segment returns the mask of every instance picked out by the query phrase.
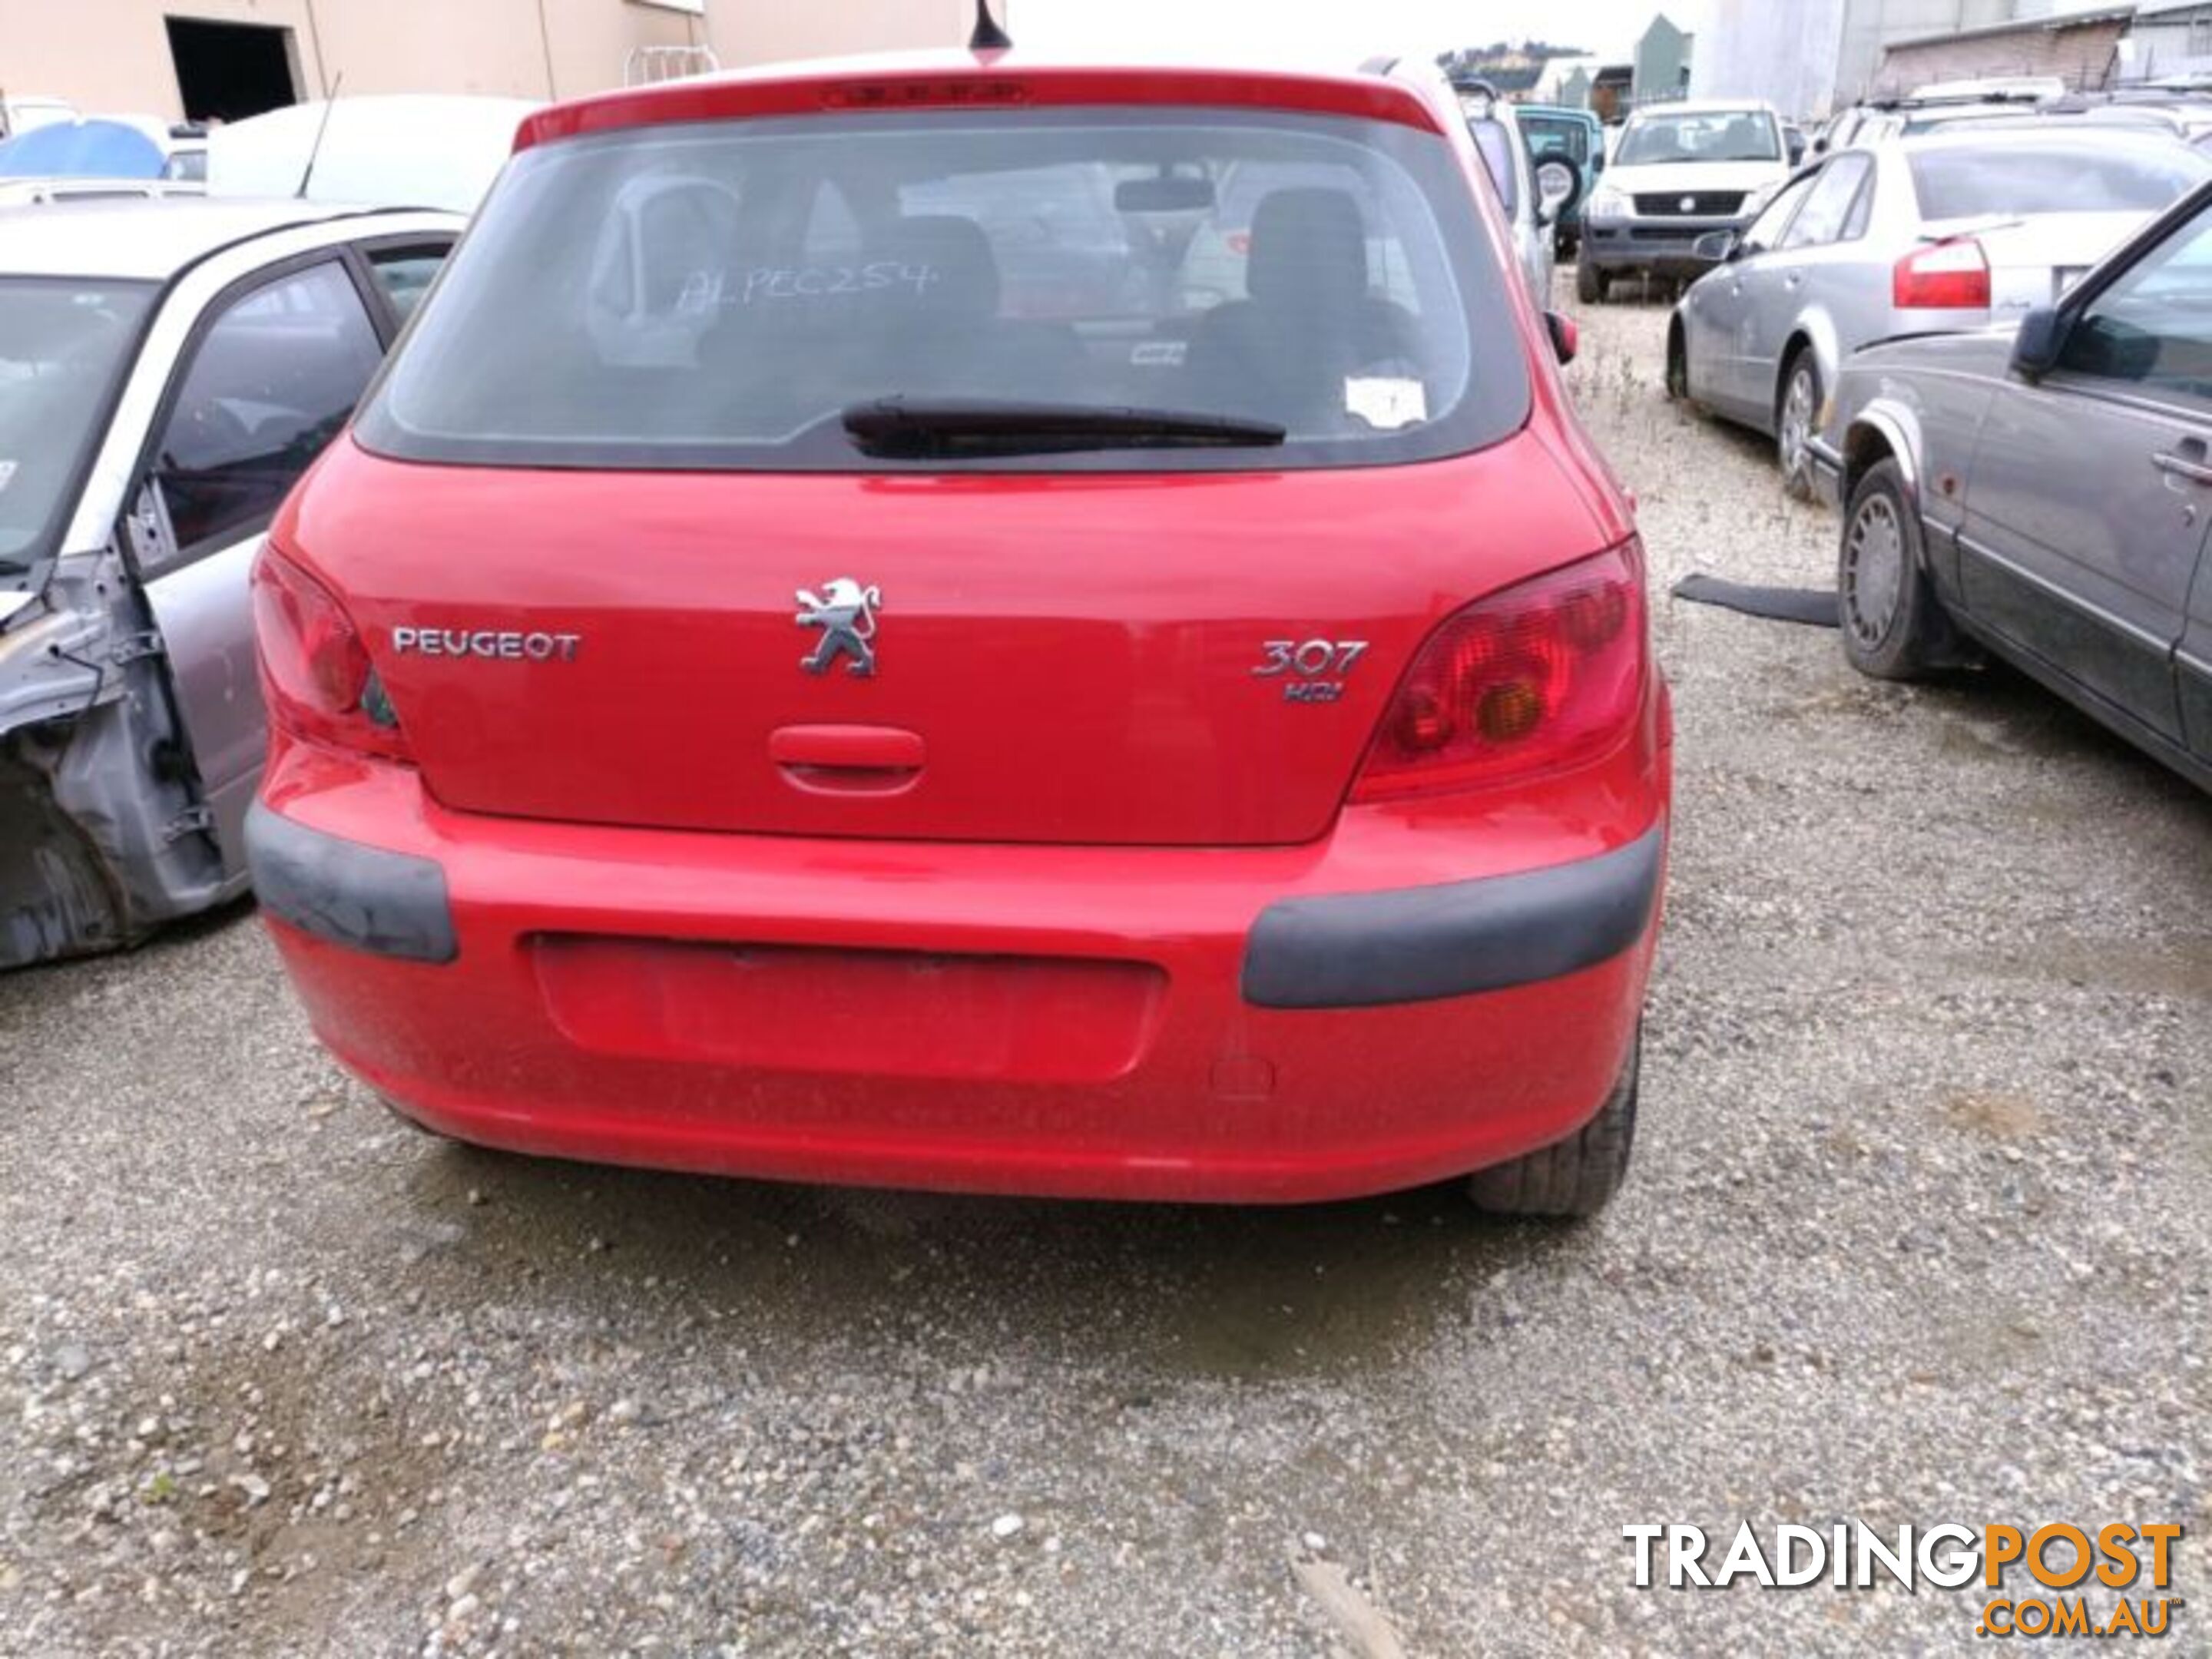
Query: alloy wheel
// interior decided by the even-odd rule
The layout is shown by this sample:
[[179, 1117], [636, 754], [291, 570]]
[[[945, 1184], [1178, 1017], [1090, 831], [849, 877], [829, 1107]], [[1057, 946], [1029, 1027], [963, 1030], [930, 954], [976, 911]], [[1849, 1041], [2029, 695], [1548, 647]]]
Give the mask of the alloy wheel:
[[1793, 371], [1787, 386], [1780, 424], [1779, 446], [1782, 465], [1785, 477], [1795, 480], [1805, 471], [1809, 459], [1809, 444], [1814, 418], [1814, 375], [1809, 362], [1801, 362]]
[[1873, 494], [1862, 502], [1846, 534], [1841, 599], [1844, 622], [1856, 641], [1868, 650], [1878, 648], [1893, 627], [1902, 591], [1905, 567], [1903, 532], [1894, 503], [1887, 495]]

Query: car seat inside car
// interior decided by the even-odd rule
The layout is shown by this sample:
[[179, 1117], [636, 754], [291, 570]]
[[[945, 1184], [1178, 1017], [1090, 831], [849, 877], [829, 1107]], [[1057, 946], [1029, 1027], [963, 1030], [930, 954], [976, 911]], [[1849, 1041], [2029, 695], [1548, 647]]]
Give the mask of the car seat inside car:
[[1366, 232], [1359, 204], [1349, 192], [1334, 188], [1302, 186], [1277, 189], [1261, 199], [1252, 218], [1244, 299], [1224, 303], [1206, 313], [1189, 350], [1188, 377], [1193, 406], [1283, 421], [1296, 429], [1340, 428], [1347, 416], [1347, 381], [1362, 376], [1389, 375], [1419, 380], [1413, 318], [1401, 307], [1370, 294]]

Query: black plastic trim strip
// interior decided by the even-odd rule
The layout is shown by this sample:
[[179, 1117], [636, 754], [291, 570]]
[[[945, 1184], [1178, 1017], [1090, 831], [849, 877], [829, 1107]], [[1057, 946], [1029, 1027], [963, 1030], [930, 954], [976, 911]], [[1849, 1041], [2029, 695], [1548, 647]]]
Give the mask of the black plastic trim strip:
[[1255, 1006], [1291, 1009], [1370, 1006], [1480, 994], [1566, 975], [1610, 960], [1642, 938], [1655, 911], [1665, 860], [1666, 829], [1660, 824], [1631, 844], [1596, 857], [1525, 874], [1366, 894], [1281, 901], [1261, 912], [1249, 936], [1242, 976], [1243, 997]]
[[244, 826], [246, 856], [258, 899], [274, 915], [303, 932], [345, 947], [374, 955], [434, 964], [452, 963], [459, 954], [443, 867], [433, 860], [372, 848], [298, 824], [257, 800], [250, 809]]

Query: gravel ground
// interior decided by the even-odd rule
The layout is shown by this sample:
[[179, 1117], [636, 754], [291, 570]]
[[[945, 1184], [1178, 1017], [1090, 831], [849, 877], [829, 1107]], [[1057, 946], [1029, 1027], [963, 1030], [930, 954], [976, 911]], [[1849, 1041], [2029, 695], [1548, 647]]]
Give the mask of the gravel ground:
[[[1680, 810], [1669, 927], [1652, 1004], [1638, 1168], [1602, 1220], [1572, 1231], [1479, 1222], [1448, 1193], [1291, 1212], [1115, 1208], [796, 1189], [539, 1164], [440, 1146], [398, 1126], [318, 1054], [252, 916], [235, 912], [128, 957], [0, 979], [0, 1644], [9, 1654], [576, 1651], [1318, 1655], [1357, 1650], [1299, 1584], [1292, 1549], [1340, 1565], [1418, 1655], [1939, 1653], [1972, 1644], [1973, 1593], [1635, 1591], [1623, 1524], [2140, 1521], [2203, 1526], [2212, 1055], [2212, 804], [2009, 675], [1915, 690], [1857, 680], [1829, 633], [1660, 601], [1657, 628], [1679, 714]], [[1832, 519], [1785, 501], [1761, 446], [1673, 411], [1656, 391], [1663, 309], [1617, 305], [1588, 315], [1574, 379], [1590, 423], [1641, 503], [1657, 589], [1689, 570], [1805, 585], [1832, 579]], [[2179, 1651], [2212, 1648], [2201, 1543], [2182, 1547]]]

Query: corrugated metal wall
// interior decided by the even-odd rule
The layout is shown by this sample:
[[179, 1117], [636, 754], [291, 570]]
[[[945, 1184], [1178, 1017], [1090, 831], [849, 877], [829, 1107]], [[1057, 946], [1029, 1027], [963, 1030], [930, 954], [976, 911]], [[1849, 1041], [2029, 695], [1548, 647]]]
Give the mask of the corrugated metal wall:
[[1692, 96], [1698, 98], [1758, 98], [1771, 101], [1787, 115], [1812, 117], [1825, 113], [1835, 92], [1835, 78], [1849, 0], [1799, 0], [1799, 3], [1780, 4], [1775, 0], [1711, 0], [1695, 42], [1692, 64]]

